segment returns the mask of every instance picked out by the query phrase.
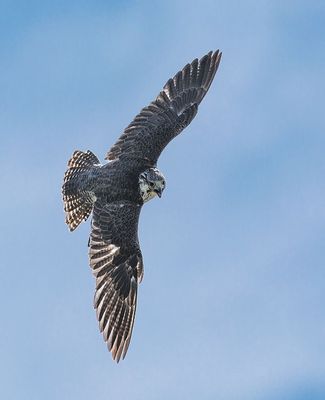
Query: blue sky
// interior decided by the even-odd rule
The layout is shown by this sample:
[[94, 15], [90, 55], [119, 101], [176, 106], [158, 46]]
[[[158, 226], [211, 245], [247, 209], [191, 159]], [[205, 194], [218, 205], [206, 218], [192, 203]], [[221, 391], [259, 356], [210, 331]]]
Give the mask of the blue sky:
[[[325, 6], [323, 1], [163, 1], [104, 1], [1, 1], [0, 6], [0, 103], [2, 211], [1, 226], [2, 260], [0, 349], [1, 399], [112, 399], [157, 400], [169, 398], [236, 400], [316, 400], [325, 398], [325, 257], [324, 252], [325, 230], [325, 130], [324, 107], [325, 29], [324, 24]], [[191, 126], [168, 146], [158, 163], [168, 182], [163, 198], [148, 203], [142, 211], [139, 233], [146, 271], [140, 290], [135, 330], [126, 360], [117, 365], [113, 363], [99, 333], [92, 303], [94, 285], [87, 259], [88, 222], [71, 235], [64, 224], [60, 187], [67, 160], [75, 149], [92, 150], [102, 161], [106, 152], [137, 112], [157, 95], [165, 81], [194, 58], [220, 47], [224, 56], [215, 80]]]

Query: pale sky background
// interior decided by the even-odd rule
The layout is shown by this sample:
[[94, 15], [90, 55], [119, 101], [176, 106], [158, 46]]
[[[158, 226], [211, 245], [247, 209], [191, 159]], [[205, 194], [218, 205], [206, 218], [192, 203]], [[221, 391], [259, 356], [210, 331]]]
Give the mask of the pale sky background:
[[[325, 84], [325, 1], [0, 1], [0, 82], [1, 250], [0, 399], [12, 400], [129, 399], [138, 400], [193, 399], [243, 400], [323, 400], [325, 396]], [[140, 288], [135, 328], [127, 358], [118, 365], [113, 362], [99, 333], [92, 303], [94, 284], [87, 258], [88, 222], [71, 235], [65, 227], [60, 188], [67, 161], [74, 150], [93, 150], [100, 160], [138, 111], [156, 97], [163, 84], [189, 61], [219, 47], [224, 57], [214, 82], [191, 126], [169, 145], [157, 164], [168, 180], [163, 198], [148, 203], [142, 211], [139, 234], [145, 263], [145, 276]]]

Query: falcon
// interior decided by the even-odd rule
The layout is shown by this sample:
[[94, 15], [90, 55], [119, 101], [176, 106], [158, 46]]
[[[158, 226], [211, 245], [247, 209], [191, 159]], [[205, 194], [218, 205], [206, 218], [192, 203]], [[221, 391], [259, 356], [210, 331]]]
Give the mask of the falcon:
[[113, 357], [117, 362], [126, 355], [130, 343], [135, 317], [138, 286], [144, 275], [143, 259], [138, 238], [138, 221], [142, 205], [156, 196], [161, 197], [166, 185], [165, 177], [157, 168], [157, 161], [162, 151], [170, 141], [189, 125], [197, 113], [199, 105], [206, 94], [213, 80], [219, 65], [222, 53], [218, 50], [204, 55], [200, 60], [196, 59], [189, 63], [171, 79], [169, 79], [156, 99], [142, 109], [107, 153], [106, 157], [107, 163], [103, 165], [91, 151], [75, 151], [68, 163], [68, 167], [65, 173], [62, 189], [66, 224], [72, 232], [92, 214], [91, 231], [88, 245], [89, 249], [89, 263], [96, 280], [94, 303], [100, 331]]

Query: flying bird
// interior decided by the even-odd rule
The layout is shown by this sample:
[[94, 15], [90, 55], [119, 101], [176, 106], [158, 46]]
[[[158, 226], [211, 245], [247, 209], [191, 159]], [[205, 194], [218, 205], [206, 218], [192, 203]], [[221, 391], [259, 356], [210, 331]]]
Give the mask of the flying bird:
[[97, 157], [90, 151], [75, 151], [68, 163], [68, 168], [65, 173], [62, 189], [66, 224], [72, 232], [92, 214], [91, 231], [88, 245], [89, 249], [89, 263], [96, 280], [94, 303], [100, 330], [114, 360], [118, 361], [126, 355], [129, 346], [135, 318], [138, 286], [144, 275], [143, 259], [138, 238], [138, 221], [142, 205], [156, 196], [161, 197], [166, 185], [165, 177], [157, 168], [157, 161], [162, 151], [168, 143], [190, 124], [198, 111], [198, 107], [210, 87], [219, 65], [222, 53], [218, 50], [205, 55], [200, 60], [196, 59], [188, 64], [171, 79], [169, 79], [156, 99], [142, 109], [107, 153], [106, 157], [107, 163], [102, 165]]

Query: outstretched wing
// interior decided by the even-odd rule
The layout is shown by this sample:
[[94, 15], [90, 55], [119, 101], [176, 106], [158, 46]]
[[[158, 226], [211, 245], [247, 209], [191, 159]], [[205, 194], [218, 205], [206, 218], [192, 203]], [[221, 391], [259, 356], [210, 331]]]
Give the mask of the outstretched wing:
[[195, 59], [191, 64], [188, 64], [171, 79], [168, 80], [163, 89], [155, 100], [147, 107], [142, 109], [107, 154], [106, 159], [111, 160], [124, 157], [130, 159], [134, 159], [138, 161], [136, 162], [155, 165], [159, 156], [166, 145], [186, 127], [193, 119], [197, 112], [198, 106], [207, 92], [212, 82], [219, 65], [222, 53], [217, 50], [216, 52], [210, 52], [199, 60]]
[[118, 362], [121, 357], [125, 357], [130, 341], [135, 317], [137, 294], [137, 288], [143, 276], [143, 262], [137, 235], [138, 222], [141, 206], [131, 202], [123, 201], [108, 203], [103, 199], [98, 199], [94, 206], [92, 222], [92, 229], [89, 242], [89, 253], [90, 265], [96, 278], [96, 290], [94, 300], [94, 305], [99, 323], [100, 330], [109, 349], [112, 353], [112, 357]]

